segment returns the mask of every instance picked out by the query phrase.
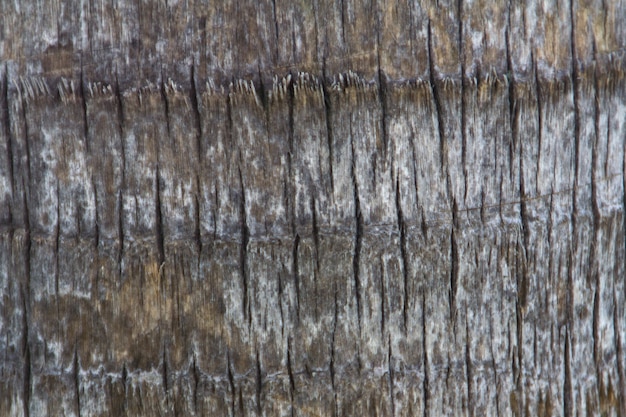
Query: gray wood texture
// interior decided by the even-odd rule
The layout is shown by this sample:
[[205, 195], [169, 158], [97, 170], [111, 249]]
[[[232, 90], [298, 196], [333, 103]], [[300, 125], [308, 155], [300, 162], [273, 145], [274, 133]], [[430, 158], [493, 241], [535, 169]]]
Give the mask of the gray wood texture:
[[626, 248], [625, 201], [626, 82], [624, 75], [626, 4], [623, 0], [499, 2], [473, 1], [199, 1], [79, 0], [42, 2], [0, 1], [0, 416], [251, 416], [626, 415]]

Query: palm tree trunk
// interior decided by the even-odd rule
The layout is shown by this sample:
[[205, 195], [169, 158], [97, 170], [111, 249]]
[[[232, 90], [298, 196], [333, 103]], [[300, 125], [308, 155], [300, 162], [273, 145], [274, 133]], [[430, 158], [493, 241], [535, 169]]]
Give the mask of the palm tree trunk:
[[43, 5], [36, 2], [2, 2], [0, 46], [0, 416], [67, 415], [291, 415], [626, 415], [626, 254], [625, 195], [626, 83], [624, 79], [625, 3], [600, 1], [545, 4], [438, 2], [292, 1], [157, 2], [84, 0]]

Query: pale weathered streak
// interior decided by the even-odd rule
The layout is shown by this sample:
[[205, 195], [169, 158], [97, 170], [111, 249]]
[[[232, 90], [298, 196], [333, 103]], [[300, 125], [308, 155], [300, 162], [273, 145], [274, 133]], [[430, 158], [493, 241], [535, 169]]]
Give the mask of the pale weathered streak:
[[472, 1], [406, 2], [178, 1], [145, 3], [125, 0], [113, 5], [100, 2], [1, 2], [0, 23], [0, 415], [579, 415], [588, 414], [626, 415], [626, 254], [625, 193], [626, 87], [624, 59], [626, 3], [620, 2], [517, 3]]

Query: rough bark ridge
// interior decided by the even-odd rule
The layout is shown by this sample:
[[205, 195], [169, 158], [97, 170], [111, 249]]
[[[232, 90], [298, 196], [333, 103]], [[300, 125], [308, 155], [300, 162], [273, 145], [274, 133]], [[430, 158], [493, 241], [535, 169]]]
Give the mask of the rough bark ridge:
[[619, 1], [533, 3], [333, 1], [149, 2], [39, 1], [0, 3], [0, 415], [411, 415], [626, 415], [625, 194], [626, 85], [623, 56], [626, 39], [626, 3]]

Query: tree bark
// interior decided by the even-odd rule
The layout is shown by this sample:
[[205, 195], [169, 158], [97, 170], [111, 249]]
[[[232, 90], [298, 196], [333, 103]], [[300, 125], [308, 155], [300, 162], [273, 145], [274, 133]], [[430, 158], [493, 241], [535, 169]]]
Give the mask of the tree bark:
[[619, 1], [496, 2], [282, 1], [87, 1], [0, 3], [0, 416], [65, 415], [337, 415], [626, 415], [626, 256], [625, 193], [626, 87], [623, 56], [626, 43], [626, 3]]

